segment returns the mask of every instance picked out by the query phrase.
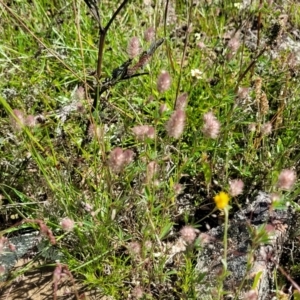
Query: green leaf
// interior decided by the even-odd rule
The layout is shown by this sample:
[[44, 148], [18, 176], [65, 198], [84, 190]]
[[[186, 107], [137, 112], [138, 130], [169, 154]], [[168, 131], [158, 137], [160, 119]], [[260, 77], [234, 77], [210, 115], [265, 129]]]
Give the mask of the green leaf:
[[262, 271], [259, 271], [255, 276], [254, 281], [252, 285], [252, 289], [254, 289], [254, 291], [257, 287], [259, 283], [259, 280], [262, 274]]

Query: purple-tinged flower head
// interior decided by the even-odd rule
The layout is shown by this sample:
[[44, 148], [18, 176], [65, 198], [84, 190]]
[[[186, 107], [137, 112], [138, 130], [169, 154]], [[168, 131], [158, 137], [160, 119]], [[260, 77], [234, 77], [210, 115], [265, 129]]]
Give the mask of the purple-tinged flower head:
[[84, 210], [88, 212], [92, 212], [94, 208], [94, 206], [86, 202], [82, 202], [81, 205], [82, 205]]
[[36, 118], [32, 115], [28, 115], [25, 120], [25, 124], [29, 127], [34, 127], [36, 124]]
[[76, 99], [77, 100], [81, 100], [85, 99], [85, 92], [84, 87], [80, 86], [76, 89], [75, 94], [76, 95], [74, 95]]
[[119, 147], [117, 147], [111, 151], [109, 158], [109, 166], [112, 171], [112, 172], [116, 173], [116, 174], [121, 172], [126, 165], [133, 161], [134, 156], [134, 152], [131, 150], [127, 150], [123, 151], [123, 149]]
[[92, 122], [89, 126], [88, 131], [88, 136], [92, 138], [99, 138], [97, 139], [101, 138], [101, 127], [93, 123]]
[[185, 110], [185, 109], [187, 105], [188, 94], [187, 93], [183, 93], [179, 95], [176, 100], [175, 110]]
[[2, 236], [1, 238], [0, 236], [0, 254], [1, 254], [4, 248], [8, 243], [8, 239], [6, 237]]
[[141, 253], [142, 248], [140, 243], [138, 242], [130, 242], [127, 247], [130, 253], [135, 256], [139, 256]]
[[181, 184], [178, 183], [174, 184], [173, 188], [176, 196], [180, 195], [184, 190], [184, 186]]
[[237, 95], [238, 99], [243, 100], [241, 99], [246, 99], [249, 95], [250, 91], [250, 88], [248, 87], [239, 87], [237, 93]]
[[256, 290], [252, 289], [252, 290], [247, 291], [244, 295], [243, 299], [248, 300], [257, 300], [258, 298], [258, 294]]
[[268, 135], [272, 133], [272, 123], [270, 122], [268, 122], [264, 124], [261, 126], [261, 133], [264, 135]]
[[180, 110], [175, 110], [177, 111], [174, 111], [166, 125], [166, 129], [169, 137], [172, 137], [176, 139], [180, 138], [184, 130], [186, 118], [186, 115], [184, 111]]
[[149, 28], [145, 30], [144, 35], [144, 37], [145, 41], [150, 42], [152, 42], [154, 40], [155, 36], [155, 31], [153, 27], [149, 27]]
[[231, 180], [229, 184], [230, 188], [229, 190], [229, 194], [233, 197], [237, 196], [243, 193], [244, 183], [241, 179], [233, 179], [235, 180]]
[[164, 92], [170, 88], [172, 80], [170, 74], [166, 71], [162, 71], [160, 75], [158, 76], [157, 83], [157, 89], [159, 92], [160, 93]]
[[229, 52], [228, 53], [227, 58], [230, 59], [236, 54], [240, 46], [240, 41], [238, 35], [236, 35], [230, 39], [228, 43]]
[[125, 157], [124, 163], [125, 161], [125, 165], [127, 165], [131, 163], [133, 161], [135, 154], [132, 150], [127, 149], [127, 151], [126, 149], [123, 153], [124, 159]]
[[158, 164], [154, 161], [150, 161], [152, 162], [148, 163], [147, 168], [147, 182], [151, 181], [157, 173], [158, 171]]
[[75, 225], [75, 222], [69, 218], [64, 218], [60, 223], [61, 226], [63, 230], [68, 232], [73, 230]]
[[145, 293], [142, 287], [138, 286], [134, 287], [131, 291], [131, 293], [134, 299], [142, 299], [145, 295]]
[[20, 131], [25, 124], [26, 126], [26, 119], [25, 115], [21, 110], [15, 109], [13, 111], [13, 116], [11, 116], [11, 124], [15, 130]]
[[140, 54], [140, 43], [138, 38], [136, 37], [132, 37], [129, 41], [127, 48], [127, 53], [130, 58], [133, 58]]
[[296, 181], [296, 172], [290, 169], [283, 169], [279, 175], [277, 185], [280, 189], [285, 190], [289, 190], [292, 188]]
[[202, 50], [206, 48], [206, 44], [203, 42], [201, 41], [197, 43], [197, 47]]
[[248, 126], [248, 130], [251, 132], [255, 132], [256, 130], [256, 128], [257, 124], [255, 123], [250, 123]]
[[192, 244], [195, 240], [197, 237], [200, 231], [191, 226], [187, 225], [180, 230], [180, 235], [183, 240], [188, 244]]
[[146, 125], [140, 125], [136, 126], [131, 129], [133, 133], [138, 140], [144, 140], [147, 138], [154, 139], [155, 135], [155, 130], [152, 126]]
[[215, 139], [218, 137], [220, 130], [220, 123], [217, 119], [212, 112], [205, 113], [203, 117], [204, 123], [202, 130], [203, 134], [207, 137], [214, 139]]

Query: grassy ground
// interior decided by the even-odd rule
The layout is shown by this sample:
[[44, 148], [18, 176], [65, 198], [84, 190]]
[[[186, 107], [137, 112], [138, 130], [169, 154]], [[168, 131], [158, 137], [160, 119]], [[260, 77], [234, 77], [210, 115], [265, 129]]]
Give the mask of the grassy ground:
[[[299, 185], [295, 182], [299, 167], [299, 59], [300, 5], [295, 1], [253, 1], [248, 6], [239, 1], [170, 1], [168, 9], [165, 1], [129, 1], [113, 21], [106, 35], [101, 69], [97, 68], [99, 31], [97, 23], [84, 1], [0, 1], [0, 70], [0, 100], [1, 106], [0, 133], [0, 190], [2, 202], [1, 234], [12, 234], [21, 228], [39, 228], [49, 241], [48, 247], [55, 247], [64, 254], [60, 265], [51, 260], [45, 264], [56, 266], [54, 281], [58, 282], [63, 271], [89, 287], [98, 289], [99, 297], [109, 296], [118, 299], [197, 299], [197, 290], [205, 274], [195, 272], [195, 253], [202, 250], [198, 230], [205, 232], [207, 226], [222, 222], [222, 214], [230, 217], [260, 190], [273, 194], [274, 206], [285, 209], [287, 202], [296, 208]], [[153, 40], [165, 39], [138, 72], [146, 74], [119, 81], [113, 71], [125, 62], [139, 50], [130, 67], [141, 60], [141, 52], [149, 50]], [[100, 1], [100, 20], [103, 28], [111, 19], [119, 1]], [[170, 263], [170, 250], [181, 237], [185, 243], [182, 253]], [[97, 77], [101, 78], [99, 88], [103, 85], [103, 79], [114, 77], [115, 83], [97, 97]], [[227, 291], [219, 290], [220, 300]], [[133, 37], [137, 37], [140, 44], [138, 48]], [[210, 218], [212, 211], [219, 218]], [[12, 279], [20, 274], [10, 274]]]

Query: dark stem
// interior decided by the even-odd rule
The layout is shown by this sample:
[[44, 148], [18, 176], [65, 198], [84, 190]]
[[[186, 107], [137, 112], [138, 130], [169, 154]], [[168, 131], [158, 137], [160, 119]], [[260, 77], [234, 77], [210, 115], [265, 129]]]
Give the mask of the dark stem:
[[240, 75], [237, 81], [236, 87], [235, 88], [235, 92], [237, 92], [238, 88], [240, 83], [249, 71], [255, 64], [260, 56], [267, 50], [267, 47], [264, 47], [260, 52], [251, 62], [244, 72]]
[[123, 8], [127, 3], [130, 0], [124, 0], [115, 12], [107, 24], [104, 29], [100, 26], [99, 35], [99, 44], [98, 53], [97, 70], [96, 74], [97, 82], [97, 87], [96, 92], [94, 98], [92, 109], [92, 112], [95, 111], [98, 105], [99, 94], [98, 93], [100, 90], [100, 80], [102, 69], [103, 54], [104, 50], [105, 38], [108, 31], [112, 23], [116, 17]]

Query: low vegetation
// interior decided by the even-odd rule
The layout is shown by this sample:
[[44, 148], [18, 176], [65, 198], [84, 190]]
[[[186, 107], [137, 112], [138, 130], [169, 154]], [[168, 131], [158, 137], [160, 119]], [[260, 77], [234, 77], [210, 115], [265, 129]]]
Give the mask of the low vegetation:
[[[207, 1], [203, 0], [157, 1], [73, 1], [10, 1], [0, 0], [0, 62], [0, 115], [0, 190], [1, 202], [0, 249], [9, 243], [9, 237], [30, 229], [39, 230], [46, 241], [44, 249], [34, 255], [33, 260], [53, 267], [54, 278], [53, 298], [57, 298], [57, 286], [63, 274], [87, 289], [96, 289], [98, 300], [105, 296], [115, 299], [201, 299], [198, 293], [207, 275], [196, 271], [195, 264], [202, 247], [202, 235], [211, 227], [224, 223], [228, 226], [235, 212], [241, 209], [261, 191], [271, 194], [273, 208], [298, 210], [299, 185], [297, 181], [300, 157], [298, 136], [300, 120], [299, 81], [299, 65], [300, 4], [296, 1]], [[283, 294], [283, 287], [291, 286], [290, 278], [300, 278], [298, 261], [285, 261], [281, 266], [286, 272], [278, 277], [274, 295]], [[229, 291], [216, 282], [216, 292], [207, 299], [223, 299]], [[7, 285], [17, 279], [28, 267], [9, 272]], [[59, 261], [43, 257], [43, 252], [54, 249], [61, 254]], [[83, 292], [75, 289], [74, 295], [78, 300]], [[0, 272], [5, 273], [5, 266], [0, 266]], [[223, 275], [227, 272], [224, 262]], [[299, 234], [293, 230], [293, 238]], [[294, 249], [295, 258], [299, 253]]]

